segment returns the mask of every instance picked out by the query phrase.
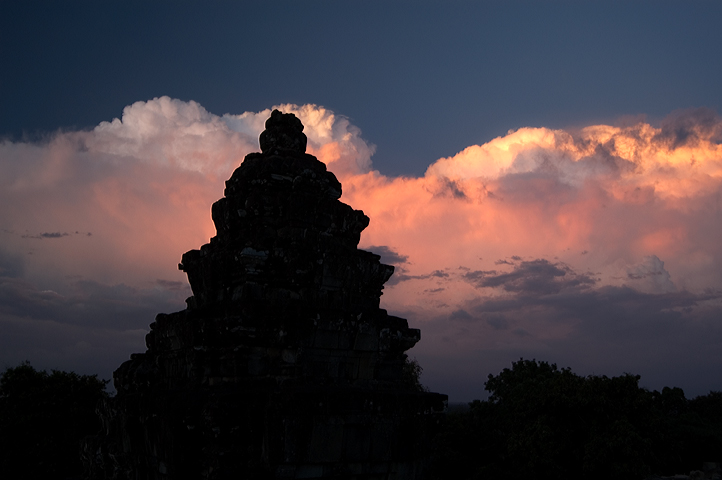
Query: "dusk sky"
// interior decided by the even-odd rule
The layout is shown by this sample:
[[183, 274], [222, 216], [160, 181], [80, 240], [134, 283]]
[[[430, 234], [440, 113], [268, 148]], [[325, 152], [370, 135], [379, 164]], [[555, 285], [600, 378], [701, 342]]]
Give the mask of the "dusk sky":
[[722, 81], [722, 1], [603, 2], [375, 2], [0, 2], [0, 368], [28, 360], [37, 368], [73, 370], [106, 378], [132, 353], [145, 351], [144, 337], [156, 313], [183, 310], [190, 288], [177, 266], [182, 254], [205, 243], [215, 234], [209, 206], [223, 195], [224, 182], [247, 154], [259, 150], [258, 137], [273, 107], [297, 115], [305, 125], [309, 148], [343, 182], [343, 201], [372, 218], [359, 244], [396, 267], [380, 304], [422, 331], [422, 340], [408, 353], [424, 367], [423, 383], [456, 402], [485, 397], [483, 381], [521, 357], [551, 361], [582, 375], [639, 374], [644, 387], [681, 386], [689, 397], [722, 389]]

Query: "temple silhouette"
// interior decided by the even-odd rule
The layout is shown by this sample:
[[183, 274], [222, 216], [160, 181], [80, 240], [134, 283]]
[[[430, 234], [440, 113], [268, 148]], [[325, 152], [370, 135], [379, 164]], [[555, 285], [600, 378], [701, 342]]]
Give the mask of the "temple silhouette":
[[394, 267], [380, 263], [380, 256], [357, 248], [362, 230], [369, 224], [369, 217], [339, 201], [342, 186], [322, 162], [307, 153], [302, 122], [294, 116], [274, 110], [260, 138], [261, 153], [248, 154], [226, 183], [224, 196], [211, 207], [217, 233], [208, 244], [184, 254], [178, 267], [186, 273], [193, 292], [184, 311], [157, 315], [146, 338], [147, 352], [134, 354], [113, 373], [117, 395], [99, 408], [104, 432], [85, 443], [84, 454], [88, 477], [109, 479], [234, 478], [401, 480], [422, 478], [434, 436], [446, 406], [447, 395], [422, 391], [415, 380], [405, 353], [420, 340], [420, 332], [379, 307], [383, 286], [393, 273]]

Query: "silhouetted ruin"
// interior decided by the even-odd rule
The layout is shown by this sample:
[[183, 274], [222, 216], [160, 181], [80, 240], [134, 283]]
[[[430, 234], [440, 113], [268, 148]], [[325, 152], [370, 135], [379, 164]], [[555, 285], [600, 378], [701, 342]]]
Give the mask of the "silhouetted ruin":
[[339, 201], [342, 186], [321, 161], [306, 153], [306, 139], [300, 119], [274, 110], [260, 138], [261, 153], [250, 153], [226, 183], [225, 196], [211, 207], [217, 235], [199, 249], [185, 253], [178, 268], [186, 272], [193, 292], [184, 311], [158, 315], [146, 338], [147, 352], [134, 354], [113, 373], [117, 394], [100, 409], [105, 431], [86, 443], [84, 453], [88, 475], [94, 478], [166, 479], [171, 478], [259, 478], [420, 479], [447, 396], [420, 391], [408, 377], [405, 352], [420, 340], [420, 330], [408, 328], [407, 320], [389, 315], [378, 306], [383, 287], [394, 268], [380, 263], [380, 256], [357, 248], [361, 233], [370, 221], [363, 213]]

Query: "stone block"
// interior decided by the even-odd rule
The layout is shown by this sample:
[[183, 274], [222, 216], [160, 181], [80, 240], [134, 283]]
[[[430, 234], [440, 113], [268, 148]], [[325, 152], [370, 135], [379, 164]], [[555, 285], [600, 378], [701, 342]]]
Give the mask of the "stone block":
[[388, 461], [392, 460], [394, 451], [394, 444], [393, 440], [396, 427], [395, 423], [390, 419], [382, 418], [374, 421], [371, 442], [370, 459], [375, 462]]
[[374, 378], [375, 367], [375, 363], [373, 358], [367, 354], [363, 356], [359, 357], [358, 366], [358, 374], [357, 378], [360, 380], [370, 380]]
[[340, 363], [340, 377], [350, 380], [354, 380], [358, 378], [359, 374], [359, 370], [358, 361], [345, 361]]
[[352, 333], [348, 331], [342, 330], [337, 331], [338, 337], [338, 349], [343, 350], [350, 350], [353, 348], [352, 337]]
[[314, 346], [318, 348], [331, 349], [337, 349], [339, 344], [339, 331], [323, 330], [318, 330], [315, 335]]
[[355, 423], [350, 423], [345, 425], [343, 432], [343, 459], [348, 462], [367, 461], [369, 458], [371, 447], [371, 425], [368, 423], [361, 424]]
[[379, 345], [379, 338], [377, 334], [373, 333], [359, 332], [356, 336], [353, 348], [354, 350], [371, 352], [374, 351], [378, 351]]
[[341, 457], [346, 428], [344, 419], [336, 417], [314, 416], [313, 431], [309, 447], [308, 460], [312, 462], [331, 462], [338, 461]]
[[294, 479], [308, 479], [321, 478], [323, 475], [323, 465], [313, 464], [304, 464], [296, 467]]
[[291, 364], [295, 364], [297, 362], [298, 354], [298, 350], [296, 349], [285, 349], [281, 351], [281, 358], [283, 362]]

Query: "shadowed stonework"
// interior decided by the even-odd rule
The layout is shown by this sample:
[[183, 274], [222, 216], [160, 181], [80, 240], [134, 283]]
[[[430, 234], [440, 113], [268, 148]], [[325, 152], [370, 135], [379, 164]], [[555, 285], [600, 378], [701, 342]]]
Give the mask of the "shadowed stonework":
[[113, 373], [117, 395], [101, 409], [105, 432], [85, 445], [87, 472], [94, 478], [282, 478], [421, 479], [432, 439], [446, 404], [446, 395], [420, 391], [408, 373], [405, 352], [420, 340], [420, 330], [409, 328], [406, 319], [390, 316], [378, 306], [384, 283], [392, 276], [393, 267], [379, 263], [380, 256], [356, 248], [369, 218], [339, 201], [342, 186], [324, 164], [305, 152], [306, 140], [301, 122], [293, 115], [274, 111], [260, 137], [261, 153], [250, 153], [226, 183], [225, 196], [211, 208], [217, 234], [208, 244], [184, 254], [179, 268], [186, 272], [193, 292], [184, 311], [157, 316], [146, 339], [147, 353], [134, 354]]

